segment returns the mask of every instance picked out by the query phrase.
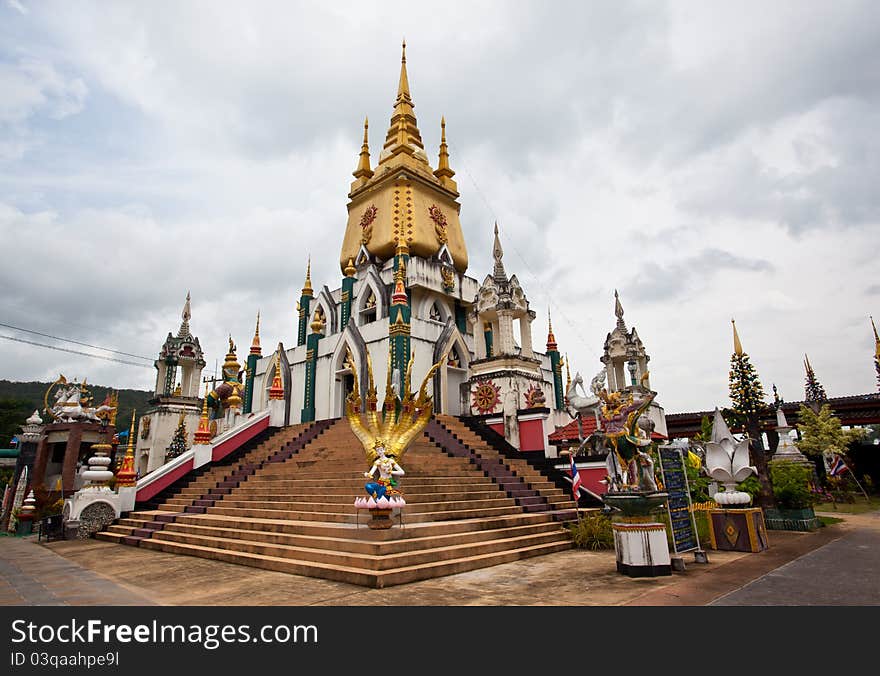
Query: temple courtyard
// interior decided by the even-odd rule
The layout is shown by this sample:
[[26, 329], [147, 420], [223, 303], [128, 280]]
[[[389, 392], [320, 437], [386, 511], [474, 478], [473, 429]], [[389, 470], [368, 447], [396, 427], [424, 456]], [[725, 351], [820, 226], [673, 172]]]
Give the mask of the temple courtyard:
[[880, 584], [874, 574], [880, 562], [880, 510], [863, 514], [829, 514], [843, 520], [813, 533], [771, 531], [769, 550], [757, 554], [709, 551], [709, 565], [694, 564], [690, 555], [684, 557], [688, 570], [668, 577], [633, 579], [616, 573], [614, 552], [571, 550], [459, 574], [381, 589], [367, 589], [351, 584], [250, 568], [223, 562], [131, 547], [97, 540], [38, 543], [35, 538], [3, 538], [0, 543], [0, 605], [426, 605], [796, 605], [880, 605]]

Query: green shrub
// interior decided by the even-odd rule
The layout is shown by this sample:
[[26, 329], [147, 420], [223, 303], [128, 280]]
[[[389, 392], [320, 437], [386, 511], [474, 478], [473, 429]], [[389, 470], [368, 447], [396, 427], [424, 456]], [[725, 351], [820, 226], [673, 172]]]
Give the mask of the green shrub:
[[801, 464], [788, 461], [775, 461], [770, 463], [771, 481], [775, 499], [779, 508], [784, 509], [804, 509], [816, 503], [816, 495], [809, 489], [812, 477], [809, 469]]
[[569, 525], [569, 529], [576, 547], [594, 551], [614, 548], [614, 539], [610, 518], [599, 513], [593, 513], [581, 517], [580, 521]]
[[752, 499], [752, 505], [756, 504], [761, 488], [759, 481], [755, 475], [751, 475], [738, 485], [738, 490], [748, 493]]

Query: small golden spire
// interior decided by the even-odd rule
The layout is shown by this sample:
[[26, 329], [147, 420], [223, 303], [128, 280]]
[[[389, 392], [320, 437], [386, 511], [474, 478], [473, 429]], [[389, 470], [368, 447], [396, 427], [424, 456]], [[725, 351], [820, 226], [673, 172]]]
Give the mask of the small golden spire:
[[736, 320], [732, 319], [733, 333], [734, 353], [737, 355], [743, 355], [743, 350], [737, 330], [735, 325], [735, 321]]
[[872, 315], [870, 318], [875, 338], [875, 357], [880, 358], [880, 336], [874, 323]]
[[357, 167], [353, 174], [354, 178], [366, 180], [373, 176], [374, 172], [370, 169], [370, 159], [368, 139], [368, 119], [365, 116], [363, 142], [359, 158], [359, 162]]
[[409, 90], [409, 86], [406, 65], [406, 43], [404, 37], [402, 45], [401, 70], [399, 80], [399, 85], [397, 95], [397, 104], [404, 100], [411, 102], [411, 95]]
[[395, 273], [395, 285], [391, 300], [391, 305], [407, 305], [408, 301], [405, 285], [405, 258], [400, 258], [397, 271]]
[[272, 384], [269, 391], [269, 400], [280, 400], [284, 398], [284, 389], [281, 375], [280, 346], [278, 351], [277, 351], [274, 365], [275, 371], [273, 378]]
[[566, 353], [564, 361], [565, 362], [566, 376], [566, 389], [568, 390], [571, 385], [571, 380], [568, 354]]
[[305, 281], [304, 286], [302, 290], [302, 296], [311, 297], [313, 296], [313, 291], [311, 279], [310, 274], [310, 254], [308, 258], [307, 268], [307, 272]]
[[120, 468], [116, 474], [116, 485], [120, 487], [128, 487], [136, 485], [135, 455], [134, 451], [135, 421], [136, 410], [133, 410], [128, 439], [124, 456]]
[[345, 277], [354, 277], [357, 271], [357, 269], [354, 265], [353, 259], [350, 257], [346, 266], [344, 270]]
[[436, 177], [440, 179], [442, 185], [450, 189], [457, 191], [457, 184], [451, 179], [456, 173], [450, 168], [449, 161], [449, 156], [445, 129], [446, 125], [445, 120], [445, 115], [441, 119], [441, 140], [439, 152], [438, 168], [433, 172]]
[[261, 349], [259, 332], [260, 324], [260, 311], [258, 310], [256, 321], [255, 333], [250, 350], [250, 354], [261, 355]]
[[208, 414], [208, 404], [207, 400], [209, 395], [208, 386], [206, 383], [203, 401], [202, 410], [198, 427], [194, 437], [194, 444], [206, 444], [210, 442], [211, 436]]
[[551, 314], [549, 306], [548, 309], [548, 327], [547, 350], [549, 352], [558, 350], [558, 346], [553, 332]]

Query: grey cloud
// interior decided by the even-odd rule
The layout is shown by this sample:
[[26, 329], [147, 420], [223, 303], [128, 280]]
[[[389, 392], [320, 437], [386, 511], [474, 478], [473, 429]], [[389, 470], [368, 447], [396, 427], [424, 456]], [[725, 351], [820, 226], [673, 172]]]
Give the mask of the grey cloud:
[[638, 272], [625, 287], [628, 294], [638, 299], [650, 302], [668, 301], [673, 299], [695, 283], [705, 282], [726, 270], [747, 271], [761, 273], [772, 271], [774, 266], [768, 261], [762, 259], [742, 257], [720, 249], [707, 248], [692, 257], [665, 265], [651, 262], [641, 266]]

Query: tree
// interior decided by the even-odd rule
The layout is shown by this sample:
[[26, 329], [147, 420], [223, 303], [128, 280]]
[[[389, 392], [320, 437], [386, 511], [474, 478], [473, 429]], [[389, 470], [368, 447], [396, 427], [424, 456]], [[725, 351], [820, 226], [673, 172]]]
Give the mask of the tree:
[[179, 456], [187, 450], [187, 433], [183, 415], [181, 415], [178, 426], [176, 429], [166, 453], [166, 459], [174, 458]]
[[833, 413], [829, 404], [823, 404], [818, 412], [805, 405], [800, 405], [798, 427], [802, 438], [797, 444], [802, 453], [814, 459], [821, 459], [823, 454], [834, 454], [845, 455], [851, 443], [862, 438], [864, 429], [844, 430], [839, 419]]
[[750, 441], [750, 458], [756, 469], [761, 488], [758, 501], [762, 508], [771, 508], [775, 506], [774, 498], [770, 481], [768, 465], [761, 438], [760, 414], [768, 408], [764, 400], [765, 394], [756, 370], [750, 362], [748, 355], [743, 351], [735, 324], [733, 322], [734, 350], [731, 359], [729, 378], [730, 397], [733, 403], [733, 411], [743, 419]]
[[805, 401], [820, 404], [828, 399], [824, 388], [818, 380], [808, 358], [805, 356], [804, 364], [806, 372], [805, 383]]

